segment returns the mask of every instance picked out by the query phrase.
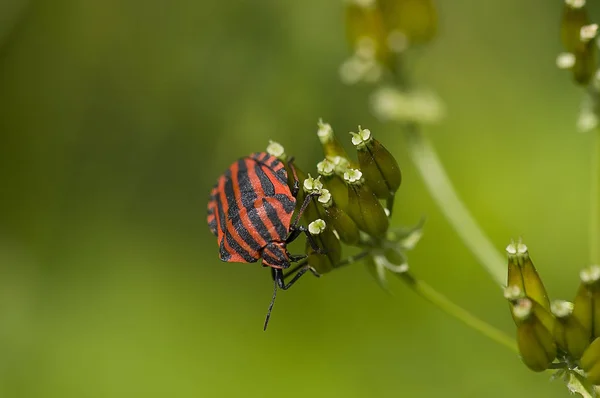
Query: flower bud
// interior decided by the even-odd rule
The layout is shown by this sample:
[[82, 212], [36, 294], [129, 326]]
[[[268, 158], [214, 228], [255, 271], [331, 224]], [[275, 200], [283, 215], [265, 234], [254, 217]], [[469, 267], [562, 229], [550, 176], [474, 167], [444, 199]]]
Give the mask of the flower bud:
[[517, 322], [517, 344], [523, 361], [527, 367], [534, 371], [539, 372], [546, 370], [556, 357], [557, 351], [556, 344], [551, 333], [541, 321], [534, 310], [536, 302], [525, 297], [517, 300], [512, 307], [513, 316]]
[[521, 242], [517, 243], [512, 242], [506, 249], [508, 256], [508, 271], [507, 286], [516, 286], [520, 288], [524, 295], [539, 304], [548, 311], [550, 311], [550, 303], [544, 286], [532, 262], [528, 252], [527, 246]]
[[515, 285], [510, 285], [504, 289], [504, 297], [508, 300], [512, 315], [516, 325], [519, 326], [523, 320], [519, 313], [519, 309], [514, 309], [523, 299], [526, 299], [532, 303], [530, 307], [531, 312], [534, 314], [536, 318], [548, 331], [552, 332], [555, 328], [557, 322], [553, 314], [538, 303], [530, 298], [525, 296], [521, 288]]
[[576, 359], [580, 358], [589, 344], [589, 333], [579, 322], [576, 318], [572, 316], [573, 308], [573, 303], [562, 300], [554, 300], [551, 304], [551, 311], [557, 320], [553, 332], [554, 337], [558, 347], [572, 357]]
[[[336, 164], [327, 158], [317, 164], [317, 171], [322, 176], [322, 180], [324, 184], [330, 192], [335, 201], [336, 205], [341, 209], [346, 210], [348, 206], [348, 189], [343, 177], [343, 170], [341, 173], [342, 176], [336, 172]], [[342, 158], [340, 157], [331, 158], [337, 160], [338, 164], [343, 163]]]
[[572, 315], [584, 329], [586, 331], [588, 342], [592, 339], [600, 336], [600, 266], [594, 265], [583, 269], [580, 273], [581, 282], [574, 300], [574, 305]]
[[383, 237], [388, 229], [389, 221], [387, 216], [381, 204], [374, 193], [367, 185], [363, 183], [362, 173], [358, 170], [354, 169], [350, 169], [344, 173], [344, 178], [348, 186], [348, 197], [349, 201], [347, 213], [355, 222], [359, 229], [374, 237]]
[[378, 198], [385, 199], [395, 194], [401, 183], [401, 171], [395, 159], [387, 149], [376, 140], [368, 129], [361, 129], [359, 125], [359, 133], [352, 133], [352, 142], [355, 146], [357, 150], [360, 168], [366, 183], [372, 190]]
[[318, 199], [318, 201], [323, 207], [325, 211], [327, 221], [338, 234], [341, 241], [349, 245], [353, 245], [359, 242], [360, 236], [358, 228], [356, 224], [348, 214], [341, 209], [337, 207], [332, 198], [330, 192], [326, 189], [322, 189], [321, 194]]
[[334, 157], [338, 156], [344, 158], [348, 157], [346, 152], [342, 145], [335, 135], [331, 126], [329, 123], [324, 123], [321, 118], [318, 122], [318, 129], [317, 134], [322, 146], [325, 157]]
[[308, 264], [315, 269], [318, 273], [323, 274], [329, 272], [339, 265], [341, 258], [341, 243], [331, 227], [327, 225], [325, 221], [321, 219], [317, 219], [308, 225], [308, 230], [316, 244], [321, 249], [322, 253], [316, 252], [307, 239], [306, 245], [306, 252], [308, 256]]
[[428, 42], [434, 37], [437, 31], [437, 13], [434, 5], [431, 0], [378, 0], [389, 32], [398, 31], [405, 35], [410, 44], [420, 44]]

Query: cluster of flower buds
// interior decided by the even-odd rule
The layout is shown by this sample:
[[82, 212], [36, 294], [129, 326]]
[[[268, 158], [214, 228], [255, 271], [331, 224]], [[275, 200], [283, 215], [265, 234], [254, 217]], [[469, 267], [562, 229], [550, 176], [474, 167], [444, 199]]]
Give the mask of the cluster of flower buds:
[[509, 302], [511, 313], [517, 327], [517, 342], [524, 364], [534, 371], [545, 371], [556, 360], [560, 367], [583, 371], [588, 382], [594, 385], [600, 384], [600, 323], [600, 266], [590, 266], [580, 272], [581, 283], [573, 302], [561, 300], [549, 301], [544, 285], [531, 260], [526, 245], [519, 243], [511, 243], [507, 248], [508, 260], [508, 276], [505, 297]]
[[346, 0], [346, 28], [347, 38], [355, 54], [342, 66], [341, 74], [343, 80], [349, 83], [354, 83], [361, 80], [370, 81], [378, 80], [384, 69], [394, 70], [396, 55], [402, 52], [411, 45], [420, 44], [428, 42], [435, 36], [437, 29], [437, 14], [432, 0]]
[[[397, 247], [405, 247], [398, 243], [401, 239], [405, 239], [408, 234], [389, 230], [391, 212], [395, 195], [401, 184], [401, 172], [397, 162], [388, 150], [374, 137], [370, 130], [361, 128], [351, 133], [351, 141], [357, 152], [357, 161], [350, 158], [329, 124], [319, 121], [317, 134], [322, 146], [325, 158], [317, 164], [318, 177], [314, 177], [303, 172], [296, 163], [291, 162], [280, 144], [271, 141], [266, 151], [286, 162], [290, 186], [295, 183], [294, 175], [300, 182], [300, 190], [297, 200], [297, 209], [309, 194], [311, 198], [302, 216], [319, 250], [307, 243], [306, 250], [309, 265], [321, 274], [326, 273], [349, 262], [346, 260], [342, 261], [342, 244], [369, 249], [365, 252], [367, 267], [376, 261], [397, 272], [397, 267], [405, 264], [404, 257]], [[388, 251], [389, 247], [396, 247]]]

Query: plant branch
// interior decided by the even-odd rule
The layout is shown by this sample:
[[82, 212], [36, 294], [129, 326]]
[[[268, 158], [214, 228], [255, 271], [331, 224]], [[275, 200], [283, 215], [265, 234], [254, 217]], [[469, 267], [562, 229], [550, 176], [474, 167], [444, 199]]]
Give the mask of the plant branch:
[[501, 286], [505, 285], [506, 273], [506, 262], [504, 258], [496, 249], [471, 214], [456, 192], [439, 158], [430, 142], [423, 134], [415, 123], [407, 123], [404, 128], [410, 155], [429, 191], [443, 213], [464, 243], [475, 256], [496, 283]]
[[449, 315], [459, 320], [468, 326], [494, 341], [508, 348], [517, 354], [519, 352], [514, 340], [498, 329], [485, 322], [451, 301], [432, 287], [424, 282], [415, 278], [406, 271], [401, 273], [394, 273], [405, 283], [420, 296]]
[[600, 157], [600, 130], [595, 130], [591, 132], [592, 136], [591, 155], [591, 165], [590, 194], [589, 246], [590, 264], [600, 264], [600, 256], [599, 252], [600, 240]]

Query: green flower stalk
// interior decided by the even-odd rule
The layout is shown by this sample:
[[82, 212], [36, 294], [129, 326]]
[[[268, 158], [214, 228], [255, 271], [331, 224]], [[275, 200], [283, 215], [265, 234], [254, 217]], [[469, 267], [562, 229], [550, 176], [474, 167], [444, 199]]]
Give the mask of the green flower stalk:
[[306, 253], [308, 256], [308, 264], [312, 267], [320, 274], [327, 273], [340, 266], [342, 250], [340, 241], [330, 226], [322, 219], [318, 219], [308, 224], [308, 230], [322, 252], [320, 253], [316, 252], [309, 242], [306, 243]]
[[358, 134], [351, 132], [352, 138], [352, 143], [356, 146], [360, 168], [366, 183], [378, 198], [386, 199], [394, 195], [400, 186], [401, 182], [401, 172], [396, 160], [393, 156], [380, 142], [373, 138], [371, 131], [367, 129], [363, 129], [359, 126]]
[[348, 208], [348, 214], [355, 222], [359, 229], [374, 237], [380, 238], [384, 237], [389, 226], [389, 221], [387, 215], [377, 197], [369, 187], [365, 184], [360, 170], [350, 169], [344, 173], [344, 178], [348, 186], [348, 197], [349, 201]]

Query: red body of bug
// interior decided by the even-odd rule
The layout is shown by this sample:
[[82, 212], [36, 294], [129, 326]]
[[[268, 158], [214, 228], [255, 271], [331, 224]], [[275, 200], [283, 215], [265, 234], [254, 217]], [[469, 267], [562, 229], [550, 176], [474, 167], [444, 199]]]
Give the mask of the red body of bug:
[[283, 270], [290, 267], [291, 263], [305, 258], [305, 255], [289, 255], [286, 245], [295, 239], [303, 232], [310, 236], [303, 227], [295, 225], [310, 198], [308, 194], [294, 222], [292, 217], [296, 204], [296, 196], [299, 186], [296, 176], [293, 188], [288, 187], [285, 165], [276, 157], [264, 152], [260, 152], [241, 159], [231, 165], [219, 179], [212, 191], [209, 199], [207, 220], [212, 233], [218, 237], [221, 261], [250, 263], [255, 262], [262, 258], [262, 264], [271, 268], [275, 284], [273, 297], [265, 323], [265, 330], [267, 325], [278, 287], [286, 290], [308, 270], [314, 271], [308, 266], [301, 268], [291, 281], [285, 285]]

